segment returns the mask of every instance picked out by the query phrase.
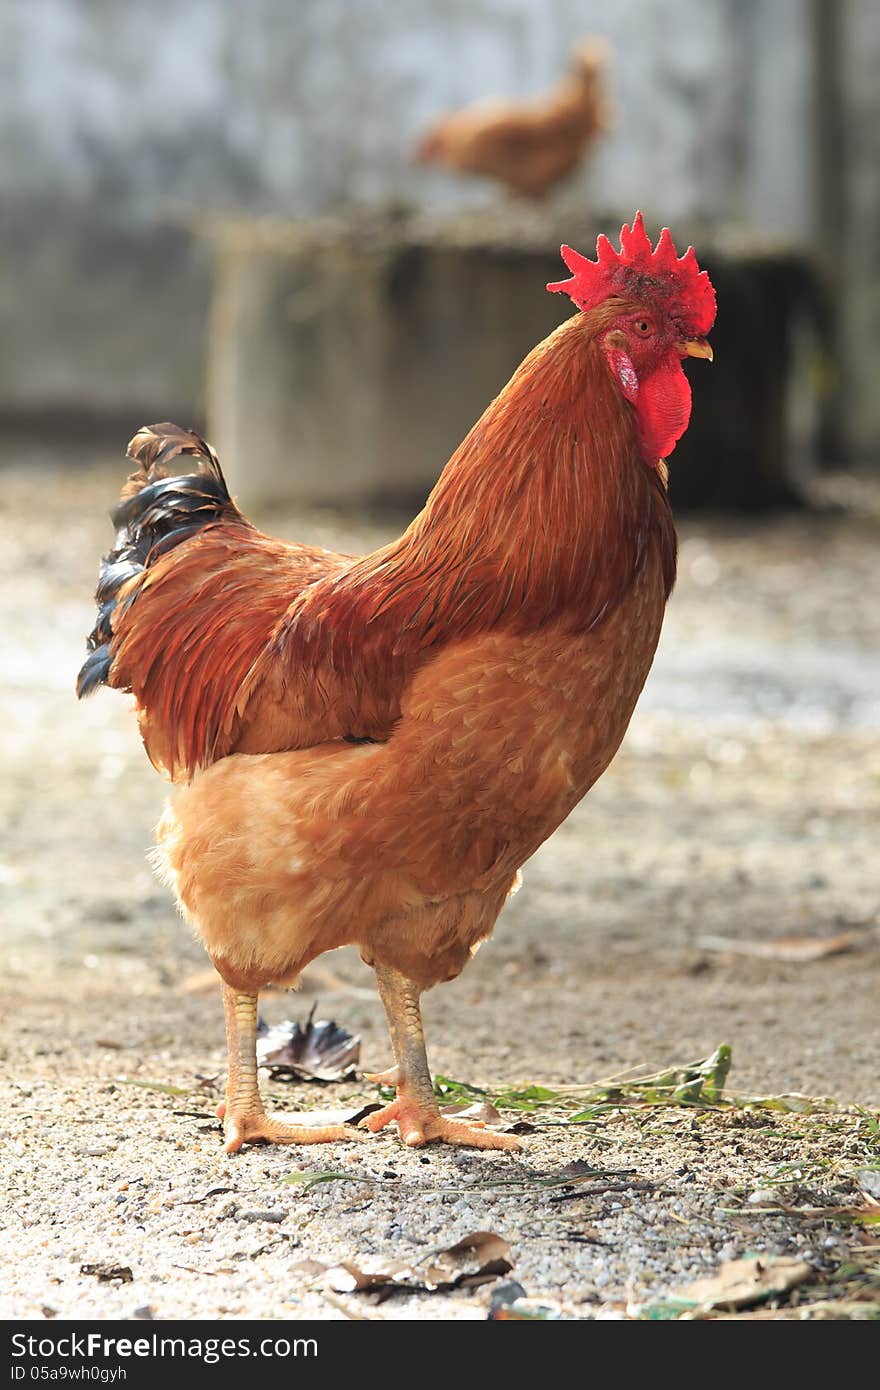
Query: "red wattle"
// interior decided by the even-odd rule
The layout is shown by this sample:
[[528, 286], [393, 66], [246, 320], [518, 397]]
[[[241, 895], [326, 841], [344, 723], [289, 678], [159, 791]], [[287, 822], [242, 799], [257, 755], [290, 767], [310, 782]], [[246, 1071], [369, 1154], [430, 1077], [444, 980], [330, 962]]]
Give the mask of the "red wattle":
[[648, 376], [641, 379], [636, 409], [639, 424], [640, 440], [648, 462], [654, 465], [659, 459], [668, 457], [687, 428], [691, 411], [691, 390], [679, 359], [676, 355], [665, 360]]

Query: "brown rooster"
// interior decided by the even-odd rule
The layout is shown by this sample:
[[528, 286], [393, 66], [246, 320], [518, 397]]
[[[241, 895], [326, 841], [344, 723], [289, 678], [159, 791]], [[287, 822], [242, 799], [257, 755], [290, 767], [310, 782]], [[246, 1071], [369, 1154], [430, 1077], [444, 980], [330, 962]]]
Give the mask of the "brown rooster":
[[571, 70], [546, 97], [532, 101], [494, 100], [481, 102], [438, 119], [420, 140], [415, 153], [417, 163], [439, 164], [463, 173], [495, 178], [515, 193], [538, 200], [573, 170], [611, 124], [610, 110], [602, 76], [608, 60], [608, 47], [603, 41], [593, 38], [582, 41], [573, 52]]
[[228, 1151], [248, 1141], [309, 1142], [344, 1137], [345, 1129], [280, 1124], [262, 1110], [255, 1055], [258, 992], [268, 983], [292, 983], [308, 963], [326, 950], [353, 943], [376, 973], [391, 1032], [397, 1099], [365, 1122], [374, 1131], [393, 1120], [410, 1146], [438, 1139], [488, 1148], [516, 1147], [515, 1139], [440, 1116], [429, 1073], [418, 1007], [422, 990], [457, 975], [493, 927], [522, 865], [583, 797], [618, 749], [651, 664], [675, 570], [676, 543], [661, 463], [687, 426], [691, 399], [681, 359], [712, 356], [705, 336], [715, 317], [715, 294], [692, 249], [678, 259], [667, 229], [652, 249], [639, 214], [621, 233], [620, 254], [601, 236], [596, 263], [562, 248], [574, 278], [548, 288], [568, 293], [581, 310], [532, 351], [450, 460], [425, 507], [401, 538], [360, 560], [273, 539], [254, 529], [229, 498], [216, 457], [204, 441], [169, 424], [143, 428], [128, 449], [137, 467], [116, 510], [117, 545], [104, 562], [98, 591], [99, 615], [79, 682], [81, 696], [103, 683], [134, 692], [144, 744], [153, 763], [183, 785], [158, 828], [158, 861], [223, 980], [230, 1072], [223, 1116]]

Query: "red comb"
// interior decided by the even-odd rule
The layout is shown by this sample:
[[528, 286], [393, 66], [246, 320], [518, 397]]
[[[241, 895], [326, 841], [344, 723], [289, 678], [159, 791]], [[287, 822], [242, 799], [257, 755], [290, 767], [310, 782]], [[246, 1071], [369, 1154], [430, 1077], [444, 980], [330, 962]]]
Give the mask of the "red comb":
[[620, 235], [620, 252], [615, 251], [604, 233], [597, 238], [597, 260], [593, 262], [564, 244], [561, 249], [562, 257], [572, 274], [572, 279], [547, 284], [548, 291], [566, 293], [579, 308], [587, 311], [612, 296], [660, 299], [672, 302], [685, 331], [694, 336], [704, 336], [711, 329], [716, 313], [716, 295], [707, 273], [699, 269], [694, 249], [691, 245], [682, 257], [678, 257], [669, 228], [663, 228], [655, 248], [646, 234], [642, 214], [639, 210], [630, 226], [623, 224]]

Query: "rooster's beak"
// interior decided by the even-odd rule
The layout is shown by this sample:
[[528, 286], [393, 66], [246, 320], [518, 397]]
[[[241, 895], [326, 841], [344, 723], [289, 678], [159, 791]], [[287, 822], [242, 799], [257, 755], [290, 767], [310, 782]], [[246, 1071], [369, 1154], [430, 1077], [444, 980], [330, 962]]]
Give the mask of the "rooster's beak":
[[702, 358], [712, 362], [714, 358], [712, 347], [705, 338], [698, 338], [682, 342], [680, 345], [681, 356], [686, 356]]

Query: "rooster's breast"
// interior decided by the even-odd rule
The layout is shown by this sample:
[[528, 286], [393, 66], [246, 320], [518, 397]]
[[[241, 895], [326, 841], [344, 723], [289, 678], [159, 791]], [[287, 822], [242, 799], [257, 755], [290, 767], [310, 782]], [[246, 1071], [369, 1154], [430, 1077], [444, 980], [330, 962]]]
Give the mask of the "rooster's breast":
[[452, 856], [471, 863], [483, 875], [503, 877], [516, 869], [563, 820], [608, 766], [621, 742], [650, 669], [661, 627], [666, 597], [659, 564], [652, 558], [626, 597], [605, 620], [589, 632], [572, 635], [572, 621], [564, 619], [525, 635], [498, 631], [453, 644], [419, 673], [403, 703], [401, 724], [392, 741], [407, 766], [420, 769], [421, 798], [431, 797], [435, 820], [447, 814]]

